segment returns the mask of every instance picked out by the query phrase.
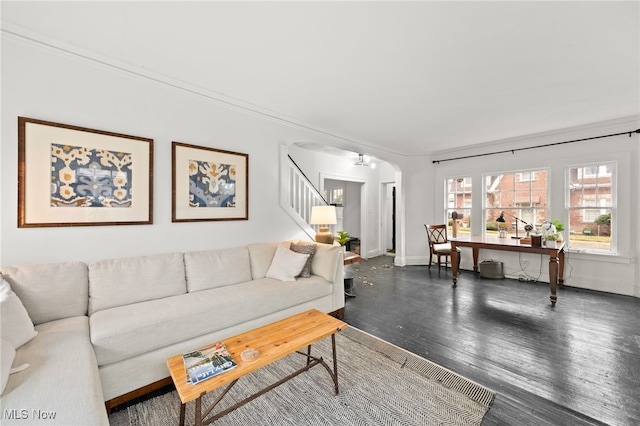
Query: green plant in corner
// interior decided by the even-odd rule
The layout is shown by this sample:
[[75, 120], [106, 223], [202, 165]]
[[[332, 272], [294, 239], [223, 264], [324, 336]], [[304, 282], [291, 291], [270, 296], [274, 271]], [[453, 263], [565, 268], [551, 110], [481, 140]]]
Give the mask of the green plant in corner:
[[349, 241], [351, 237], [350, 237], [349, 233], [348, 233], [344, 231], [338, 231], [338, 236], [334, 238], [340, 245], [340, 246], [344, 246]]

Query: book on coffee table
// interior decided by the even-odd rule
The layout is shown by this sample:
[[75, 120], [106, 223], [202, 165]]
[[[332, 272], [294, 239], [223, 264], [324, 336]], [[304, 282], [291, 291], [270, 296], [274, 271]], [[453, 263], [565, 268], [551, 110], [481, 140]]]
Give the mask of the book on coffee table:
[[190, 352], [182, 354], [187, 375], [187, 382], [193, 384], [197, 383], [227, 371], [236, 367], [237, 365], [223, 343], [219, 342]]

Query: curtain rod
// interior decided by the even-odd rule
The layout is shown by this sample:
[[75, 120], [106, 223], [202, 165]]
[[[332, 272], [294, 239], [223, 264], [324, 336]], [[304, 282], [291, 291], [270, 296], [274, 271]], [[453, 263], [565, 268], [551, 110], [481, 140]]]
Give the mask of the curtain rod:
[[633, 133], [640, 133], [640, 129], [636, 129], [638, 130], [618, 133], [587, 138], [573, 140], [569, 141], [559, 142], [552, 143], [534, 146], [521, 148], [510, 149], [481, 154], [471, 155], [432, 161], [433, 164], [438, 164], [442, 162], [464, 159], [486, 156], [499, 154], [506, 153], [510, 153], [515, 154], [516, 151], [521, 151], [540, 148], [572, 143], [603, 138], [618, 136], [622, 135], [627, 134], [631, 137]]

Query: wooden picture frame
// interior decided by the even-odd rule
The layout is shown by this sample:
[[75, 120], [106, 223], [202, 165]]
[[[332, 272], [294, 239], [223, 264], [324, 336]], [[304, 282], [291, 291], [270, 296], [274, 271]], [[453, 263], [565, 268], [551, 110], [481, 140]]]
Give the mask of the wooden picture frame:
[[153, 224], [153, 139], [139, 137], [23, 117], [18, 117], [18, 228]]
[[173, 141], [172, 146], [172, 222], [214, 221], [235, 220], [248, 220], [249, 196], [248, 198], [249, 158], [247, 154], [182, 143]]

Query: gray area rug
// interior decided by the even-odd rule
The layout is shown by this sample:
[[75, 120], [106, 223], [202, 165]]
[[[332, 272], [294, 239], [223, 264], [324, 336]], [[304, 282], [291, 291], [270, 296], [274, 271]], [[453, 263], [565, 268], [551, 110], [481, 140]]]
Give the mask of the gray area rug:
[[[399, 425], [479, 425], [492, 404], [495, 393], [429, 361], [352, 327], [349, 327], [336, 335], [340, 394], [335, 396], [331, 378], [323, 367], [317, 366], [274, 389], [215, 422], [216, 425]], [[179, 399], [175, 390], [111, 414], [109, 418], [111, 426], [176, 426], [179, 420]], [[284, 359], [242, 378], [223, 400], [220, 406], [225, 407], [273, 383], [304, 365], [305, 358], [295, 353]], [[322, 355], [331, 366], [331, 338], [313, 344], [312, 353], [317, 356]], [[188, 403], [187, 408], [187, 424], [192, 424], [194, 403]], [[203, 408], [218, 395], [215, 391], [203, 398]]]

